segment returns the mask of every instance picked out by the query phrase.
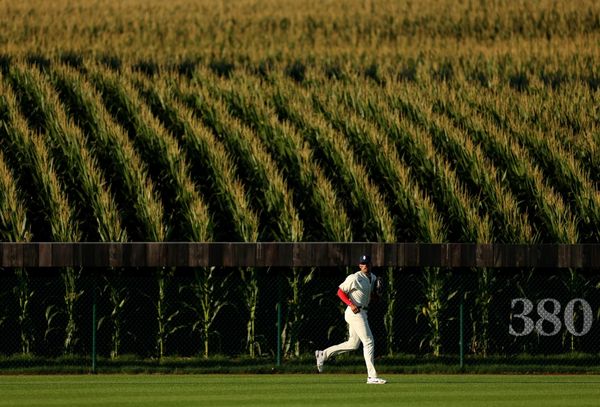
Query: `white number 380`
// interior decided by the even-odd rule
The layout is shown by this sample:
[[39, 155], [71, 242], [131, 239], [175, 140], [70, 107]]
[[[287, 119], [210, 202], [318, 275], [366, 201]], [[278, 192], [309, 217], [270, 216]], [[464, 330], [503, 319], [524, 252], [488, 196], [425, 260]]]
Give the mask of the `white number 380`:
[[[514, 310], [518, 304], [522, 304], [523, 312], [512, 314], [509, 329], [510, 334], [516, 336], [525, 336], [531, 334], [535, 328], [538, 334], [542, 336], [552, 336], [558, 334], [562, 328], [562, 323], [559, 314], [561, 310], [561, 304], [555, 299], [551, 298], [541, 299], [537, 304], [537, 313], [539, 317], [536, 322], [528, 315], [533, 311], [534, 305], [528, 298], [514, 298], [511, 302], [511, 310]], [[564, 310], [563, 318], [565, 327], [569, 333], [575, 336], [582, 336], [586, 334], [590, 331], [592, 325], [593, 315], [592, 310], [588, 302], [580, 298], [575, 298], [568, 302]], [[579, 332], [575, 326], [575, 321], [576, 317], [575, 310], [576, 305], [579, 305], [582, 312], [583, 322], [580, 324], [581, 328]], [[523, 327], [519, 332], [514, 328], [512, 322], [516, 319], [521, 319]], [[547, 304], [552, 304], [550, 312], [548, 309]], [[550, 332], [546, 328], [551, 328]]]

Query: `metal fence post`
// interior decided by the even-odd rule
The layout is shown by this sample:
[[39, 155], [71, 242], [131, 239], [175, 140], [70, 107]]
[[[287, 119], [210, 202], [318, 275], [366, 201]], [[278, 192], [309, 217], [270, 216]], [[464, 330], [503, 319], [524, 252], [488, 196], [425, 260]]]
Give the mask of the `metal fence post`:
[[277, 359], [276, 364], [278, 367], [281, 366], [282, 350], [282, 288], [281, 275], [278, 271], [277, 280], [278, 291], [277, 310]]
[[96, 344], [97, 336], [97, 273], [95, 270], [93, 273], [92, 300], [92, 348], [91, 352], [92, 366], [92, 372], [93, 374], [97, 373], [97, 342]]
[[459, 358], [460, 368], [463, 369], [464, 367], [464, 298], [463, 275], [463, 270], [459, 268], [459, 294], [460, 298], [459, 311]]

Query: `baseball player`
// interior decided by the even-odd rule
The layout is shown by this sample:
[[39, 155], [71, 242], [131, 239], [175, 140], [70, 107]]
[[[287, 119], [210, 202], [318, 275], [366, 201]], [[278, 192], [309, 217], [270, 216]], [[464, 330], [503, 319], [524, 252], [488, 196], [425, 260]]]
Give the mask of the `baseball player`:
[[348, 276], [338, 289], [337, 295], [347, 306], [345, 313], [345, 319], [349, 327], [349, 337], [347, 341], [330, 347], [324, 350], [315, 351], [317, 370], [322, 373], [324, 364], [331, 356], [355, 350], [362, 344], [368, 375], [367, 384], [385, 384], [386, 380], [379, 378], [374, 365], [374, 339], [369, 326], [367, 312], [371, 298], [380, 295], [381, 283], [371, 271], [371, 260], [369, 255], [362, 255], [359, 261], [359, 271]]

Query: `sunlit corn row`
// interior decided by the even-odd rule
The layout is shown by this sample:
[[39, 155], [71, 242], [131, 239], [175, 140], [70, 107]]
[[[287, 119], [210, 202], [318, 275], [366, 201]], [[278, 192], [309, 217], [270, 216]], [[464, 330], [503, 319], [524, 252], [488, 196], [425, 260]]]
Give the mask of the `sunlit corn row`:
[[[302, 241], [304, 236], [304, 224], [293, 201], [293, 194], [286, 180], [282, 169], [278, 167], [276, 159], [269, 151], [268, 145], [256, 135], [253, 129], [238, 118], [228, 109], [226, 97], [220, 92], [215, 84], [217, 78], [214, 73], [209, 70], [204, 70], [201, 74], [196, 76], [206, 92], [205, 95], [214, 112], [218, 112], [217, 128], [223, 128], [231, 136], [237, 137], [238, 147], [232, 151], [233, 156], [245, 155], [244, 150], [248, 151], [251, 161], [244, 163], [249, 169], [255, 167], [249, 174], [256, 171], [251, 177], [262, 182], [251, 187], [251, 196], [255, 199], [257, 210], [263, 217], [263, 223], [272, 231], [267, 233], [263, 232], [264, 237], [272, 239], [291, 241]], [[266, 192], [263, 199], [260, 191]]]
[[304, 221], [304, 240], [351, 241], [352, 232], [348, 217], [330, 182], [324, 175], [320, 167], [314, 162], [312, 150], [293, 126], [286, 122], [280, 122], [272, 106], [270, 106], [260, 90], [262, 85], [258, 79], [251, 75], [239, 75], [227, 81], [213, 76], [213, 82], [217, 85], [213, 90], [227, 101], [230, 112], [249, 126], [261, 140], [281, 170], [294, 194], [295, 205]]
[[475, 101], [476, 95], [465, 92], [460, 100], [456, 99], [456, 104], [446, 106], [445, 113], [466, 130], [476, 144], [480, 145], [486, 154], [505, 175], [503, 181], [508, 184], [527, 212], [533, 224], [535, 240], [548, 241], [567, 243], [578, 241], [577, 227], [573, 215], [560, 195], [549, 185], [542, 172], [532, 163], [528, 153], [495, 124], [493, 118], [477, 107]]
[[82, 129], [99, 163], [110, 182], [111, 187], [123, 216], [123, 222], [127, 227], [129, 236], [132, 240], [151, 241], [162, 241], [166, 239], [165, 213], [154, 184], [147, 173], [147, 166], [140, 157], [122, 126], [115, 122], [106, 109], [100, 95], [86, 77], [75, 70], [59, 65], [54, 70], [54, 81], [62, 102], [73, 119]]
[[377, 110], [362, 109], [370, 115], [370, 119], [378, 123], [382, 131], [386, 131], [398, 152], [411, 168], [411, 174], [423, 190], [427, 192], [437, 207], [437, 211], [444, 217], [444, 223], [447, 229], [447, 239], [454, 241], [471, 241], [488, 242], [491, 237], [491, 226], [486, 216], [480, 217], [475, 206], [453, 171], [442, 158], [436, 154], [425, 130], [410, 120], [408, 109], [412, 111], [412, 107], [406, 104], [399, 94], [394, 94], [392, 98], [386, 98], [377, 105]]
[[314, 111], [311, 105], [311, 98], [309, 90], [295, 86], [291, 79], [280, 77], [275, 79], [272, 91], [276, 109], [281, 120], [288, 120], [293, 123], [316, 152], [315, 159], [325, 167], [327, 176], [331, 178], [338, 189], [338, 195], [346, 197], [347, 210], [355, 223], [353, 232], [354, 240], [381, 241], [395, 241], [396, 237], [391, 216], [378, 188], [369, 178], [364, 165], [355, 155], [345, 139], [322, 117]]
[[18, 185], [13, 174], [9, 169], [4, 159], [4, 155], [0, 148], [0, 236], [2, 241], [25, 242], [31, 240], [31, 234], [27, 220], [27, 216]]
[[2, 122], [0, 129], [2, 133], [2, 146], [5, 156], [12, 157], [14, 167], [19, 174], [19, 181], [27, 197], [28, 205], [37, 205], [34, 209], [35, 219], [29, 219], [36, 238], [53, 241], [80, 241], [79, 223], [76, 218], [74, 209], [69, 201], [55, 170], [55, 165], [40, 134], [32, 131], [21, 112], [21, 108], [13, 91], [8, 83], [12, 78], [5, 78], [0, 84], [0, 115]]
[[481, 104], [487, 104], [489, 109], [493, 110], [499, 126], [505, 130], [527, 150], [537, 166], [543, 170], [545, 175], [557, 191], [562, 194], [564, 200], [571, 208], [578, 221], [578, 227], [581, 241], [592, 241], [599, 235], [600, 215], [600, 193], [589, 178], [588, 173], [569, 148], [563, 147], [563, 142], [559, 141], [560, 135], [554, 134], [554, 131], [542, 132], [536, 125], [537, 120], [528, 118], [524, 110], [535, 101], [521, 100], [515, 91], [503, 91], [500, 98], [480, 100]]
[[[480, 212], [488, 215], [493, 225], [493, 240], [499, 242], [531, 242], [533, 238], [527, 214], [519, 210], [517, 200], [508, 187], [499, 182], [499, 172], [482, 151], [480, 147], [475, 144], [464, 131], [453, 124], [450, 119], [441, 114], [436, 113], [436, 105], [443, 103], [439, 98], [455, 96], [453, 90], [444, 84], [437, 86], [430, 85], [419, 88], [408, 85], [411, 94], [410, 103], [418, 110], [416, 120], [427, 129], [433, 144], [440, 155], [446, 155], [448, 163], [454, 167], [461, 181], [473, 196], [477, 197]], [[398, 92], [391, 86], [388, 91], [393, 95]]]
[[202, 73], [196, 82], [182, 84], [178, 95], [215, 134], [226, 147], [229, 153], [234, 159], [240, 173], [240, 177], [246, 185], [255, 210], [259, 214], [261, 222], [259, 233], [259, 240], [301, 241], [303, 234], [303, 226], [296, 209], [293, 205], [293, 199], [283, 178], [280, 171], [260, 141], [256, 139], [251, 129], [239, 121], [229, 113], [223, 100], [212, 95], [210, 89], [211, 85], [206, 79], [209, 73]]
[[598, 105], [594, 100], [599, 96], [590, 87], [580, 82], [575, 82], [568, 87], [568, 92], [563, 89], [547, 89], [542, 87], [538, 92], [528, 93], [512, 92], [511, 97], [515, 102], [506, 107], [518, 113], [519, 121], [533, 130], [539, 131], [546, 137], [550, 137], [576, 158], [580, 165], [590, 179], [596, 183], [596, 188], [600, 187], [600, 138], [600, 116], [598, 112]]
[[152, 114], [146, 105], [142, 102], [138, 93], [127, 80], [121, 78], [124, 76], [105, 70], [92, 73], [94, 83], [102, 94], [106, 107], [128, 132], [140, 154], [148, 164], [149, 170], [154, 178], [162, 195], [163, 204], [174, 219], [170, 219], [171, 233], [183, 240], [200, 241], [210, 241], [212, 224], [206, 204], [200, 195], [189, 175], [189, 166], [183, 155], [177, 142], [172, 136]]
[[429, 136], [428, 131], [419, 126], [410, 125], [405, 129], [418, 140], [418, 154], [414, 157], [423, 156], [416, 161], [421, 163], [418, 168], [422, 167], [424, 171], [421, 175], [422, 182], [429, 178], [432, 185], [432, 194], [438, 205], [438, 211], [446, 213], [446, 222], [454, 233], [449, 237], [453, 241], [467, 241], [492, 242], [492, 226], [487, 213], [481, 214], [478, 209], [479, 204], [477, 199], [469, 194], [464, 185], [460, 180], [455, 170], [451, 168], [445, 159], [437, 154]]
[[82, 219], [81, 223], [84, 240], [113, 241], [126, 241], [126, 233], [122, 226], [119, 212], [110, 191], [105, 188], [106, 183], [96, 161], [90, 154], [80, 128], [68, 119], [54, 91], [49, 84], [46, 76], [40, 74], [37, 69], [22, 66], [14, 68], [11, 77], [21, 99], [20, 103], [31, 126], [41, 132], [54, 160], [62, 182], [65, 186], [71, 202], [78, 207], [77, 216]]
[[[222, 240], [231, 239], [250, 242], [258, 240], [259, 228], [258, 216], [251, 208], [250, 199], [240, 180], [237, 176], [234, 161], [223, 145], [208, 128], [198, 121], [191, 110], [174, 97], [173, 83], [166, 83], [164, 79], [158, 84], [143, 76], [136, 76], [137, 85], [153, 112], [170, 132], [178, 138], [188, 158], [193, 179], [199, 184], [213, 215], [215, 239]], [[234, 236], [230, 233], [235, 230]]]
[[353, 111], [350, 106], [356, 107], [361, 96], [350, 94], [348, 88], [322, 84], [312, 90], [315, 106], [339, 132], [346, 136], [355, 154], [364, 165], [374, 183], [379, 184], [386, 197], [394, 218], [397, 236], [402, 240], [440, 242], [445, 240], [445, 232], [442, 220], [430, 199], [411, 177], [408, 165], [399, 158], [394, 144], [382, 129], [378, 129], [373, 122], [364, 119], [359, 112]]
[[[544, 140], [532, 140], [530, 130], [521, 126], [517, 132], [510, 124], [496, 98], [481, 98], [481, 93], [473, 92], [470, 104], [485, 116], [495, 125], [496, 129], [501, 135], [500, 139], [510, 145], [516, 157], [520, 158], [521, 162], [526, 163], [525, 170], [531, 174], [535, 187], [531, 189], [534, 193], [540, 213], [545, 217], [547, 224], [552, 225], [554, 230], [562, 229], [563, 237], [570, 239], [565, 242], [572, 242], [578, 240], [588, 241], [594, 232], [589, 233], [590, 226], [589, 221], [579, 222], [578, 215], [584, 213], [589, 214], [594, 211], [594, 201], [588, 199], [591, 195], [585, 196], [585, 192], [580, 189], [576, 194], [578, 199], [584, 199], [572, 204], [573, 210], [569, 204], [574, 189], [584, 181], [579, 178], [578, 170], [567, 162], [569, 158], [565, 157], [563, 162], [552, 157], [561, 152], [550, 151]], [[556, 180], [556, 172], [560, 173], [561, 181]], [[511, 99], [507, 98], [502, 104], [511, 103]], [[565, 182], [575, 183], [565, 187]], [[565, 193], [566, 188], [571, 191]], [[582, 237], [581, 232], [586, 233]]]

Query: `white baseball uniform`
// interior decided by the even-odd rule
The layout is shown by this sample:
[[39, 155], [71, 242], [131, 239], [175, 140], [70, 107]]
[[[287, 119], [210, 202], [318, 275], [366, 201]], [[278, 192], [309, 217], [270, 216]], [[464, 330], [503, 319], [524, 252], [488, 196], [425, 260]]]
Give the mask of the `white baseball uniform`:
[[346, 293], [351, 301], [360, 308], [360, 312], [355, 315], [349, 305], [345, 311], [345, 320], [348, 324], [349, 328], [349, 337], [347, 341], [330, 347], [324, 350], [324, 361], [338, 354], [356, 350], [362, 342], [364, 357], [368, 372], [368, 377], [377, 377], [377, 373], [374, 365], [374, 339], [369, 326], [367, 313], [370, 300], [371, 294], [375, 285], [376, 277], [372, 272], [369, 277], [364, 273], [359, 271], [348, 276], [345, 280], [339, 287], [344, 293]]

